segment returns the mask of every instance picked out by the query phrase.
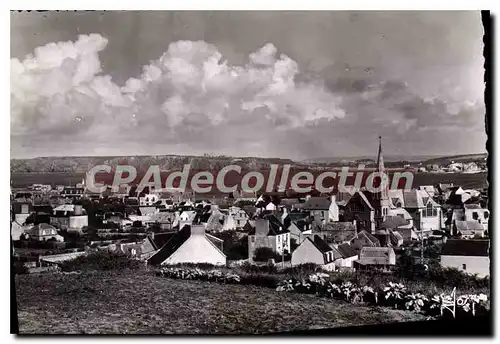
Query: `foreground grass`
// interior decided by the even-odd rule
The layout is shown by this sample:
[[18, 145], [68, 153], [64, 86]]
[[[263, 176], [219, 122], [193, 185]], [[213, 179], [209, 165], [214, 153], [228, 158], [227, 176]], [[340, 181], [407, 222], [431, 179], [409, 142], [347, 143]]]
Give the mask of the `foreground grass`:
[[342, 301], [325, 299], [310, 295], [276, 292], [271, 289], [238, 285], [227, 285], [196, 281], [173, 280], [154, 276], [151, 272], [131, 271], [127, 272], [90, 272], [79, 274], [56, 274], [22, 275], [16, 277], [16, 293], [18, 309], [19, 329], [21, 334], [55, 333], [176, 334], [204, 334], [215, 333], [230, 334], [261, 333], [375, 324], [425, 319], [422, 315], [405, 311], [352, 305]]

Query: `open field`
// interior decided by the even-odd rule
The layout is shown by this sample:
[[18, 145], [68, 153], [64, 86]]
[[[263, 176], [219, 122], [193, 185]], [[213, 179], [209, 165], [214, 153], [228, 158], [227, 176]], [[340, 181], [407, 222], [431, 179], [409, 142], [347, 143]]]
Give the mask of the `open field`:
[[151, 272], [123, 271], [119, 272], [96, 272], [81, 274], [48, 274], [16, 276], [16, 292], [20, 333], [70, 333], [191, 334], [231, 334], [276, 332], [424, 320], [424, 316], [406, 311], [375, 307], [357, 306], [342, 301], [319, 298], [313, 295], [282, 293], [264, 288], [193, 281], [173, 280], [154, 276]]

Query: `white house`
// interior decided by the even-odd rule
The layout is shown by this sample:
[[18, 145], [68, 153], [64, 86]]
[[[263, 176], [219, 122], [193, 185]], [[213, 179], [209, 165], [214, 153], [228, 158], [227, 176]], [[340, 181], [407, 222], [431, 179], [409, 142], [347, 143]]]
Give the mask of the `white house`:
[[205, 229], [203, 225], [193, 225], [184, 227], [178, 232], [153, 255], [147, 260], [150, 265], [167, 265], [185, 263], [204, 263], [216, 265], [226, 265], [226, 256], [222, 251], [221, 240], [205, 233]]
[[331, 271], [335, 270], [335, 260], [341, 258], [340, 254], [326, 243], [321, 237], [315, 235], [312, 239], [308, 237], [293, 251], [291, 261], [292, 266], [311, 263], [321, 266], [325, 270]]
[[490, 275], [490, 263], [489, 250], [490, 244], [489, 240], [474, 240], [452, 239], [446, 242], [441, 253], [441, 266], [451, 268], [455, 268], [461, 271], [471, 274], [476, 274], [480, 277], [485, 277]]
[[53, 209], [53, 213], [50, 218], [50, 224], [62, 229], [76, 231], [80, 231], [84, 227], [88, 226], [88, 217], [85, 211], [81, 205], [68, 204], [64, 204]]

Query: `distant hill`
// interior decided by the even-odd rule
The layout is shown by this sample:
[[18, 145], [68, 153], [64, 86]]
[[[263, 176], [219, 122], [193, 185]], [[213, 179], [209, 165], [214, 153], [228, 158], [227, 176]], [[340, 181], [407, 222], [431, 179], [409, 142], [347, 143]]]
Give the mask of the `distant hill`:
[[[300, 161], [282, 158], [241, 157], [215, 156], [153, 155], [155, 156], [117, 156], [95, 157], [42, 157], [30, 159], [11, 159], [11, 173], [48, 173], [53, 172], [84, 173], [94, 166], [103, 164], [112, 166], [121, 165], [133, 165], [139, 170], [146, 170], [152, 165], [159, 165], [161, 170], [167, 171], [176, 170], [181, 170], [185, 164], [190, 164], [192, 170], [217, 170], [229, 165], [236, 165], [241, 166], [243, 170], [254, 170], [268, 167], [272, 164], [284, 165], [289, 164], [293, 167], [306, 167], [319, 166], [323, 167], [354, 166], [363, 164], [367, 167], [374, 166], [376, 157], [347, 157], [311, 159]], [[416, 164], [420, 163], [424, 165], [431, 164], [448, 164], [452, 161], [458, 162], [483, 161], [488, 154], [468, 154], [446, 157], [424, 156], [417, 157], [391, 156], [383, 156], [387, 167], [392, 168], [403, 167], [406, 163]]]
[[484, 161], [487, 157], [487, 153], [483, 153], [481, 154], [468, 154], [451, 156], [443, 157], [439, 157], [425, 160], [423, 163], [424, 165], [431, 164], [437, 164], [439, 165], [450, 164], [452, 161], [456, 163], [477, 162], [484, 162]]
[[213, 156], [207, 156], [157, 155], [155, 156], [119, 156], [97, 157], [44, 157], [29, 159], [11, 159], [11, 173], [52, 172], [84, 173], [94, 166], [103, 164], [112, 166], [121, 165], [131, 165], [135, 167], [139, 170], [146, 170], [152, 165], [159, 165], [161, 170], [181, 170], [185, 164], [190, 164], [192, 170], [200, 170], [204, 169], [209, 170], [219, 169], [225, 166], [232, 165], [238, 165], [245, 169], [257, 169], [265, 167], [271, 164], [280, 164], [278, 165], [290, 164], [294, 166], [300, 166], [301, 164], [289, 159], [273, 158], [245, 157]]

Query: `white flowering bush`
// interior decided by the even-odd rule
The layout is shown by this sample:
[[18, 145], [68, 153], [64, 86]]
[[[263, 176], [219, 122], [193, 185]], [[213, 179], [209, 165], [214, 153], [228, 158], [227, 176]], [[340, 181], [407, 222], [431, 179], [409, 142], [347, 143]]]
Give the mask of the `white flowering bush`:
[[327, 283], [329, 279], [329, 275], [325, 273], [314, 273], [316, 274], [309, 275], [309, 277], [308, 279], [310, 284], [317, 284], [321, 286], [325, 286]]
[[462, 295], [457, 298], [456, 303], [459, 308], [466, 313], [472, 313], [473, 316], [479, 307], [487, 308], [486, 307], [488, 299], [487, 295], [482, 293], [480, 294], [472, 294]]
[[341, 294], [342, 296], [342, 291], [340, 287], [336, 284], [331, 282], [328, 282], [326, 290], [326, 296], [333, 298], [340, 297]]
[[360, 302], [362, 299], [362, 294], [363, 296], [361, 289], [357, 287], [357, 286], [350, 282], [345, 282], [340, 286], [341, 292], [345, 300], [354, 303]]
[[428, 305], [429, 301], [429, 299], [424, 295], [420, 293], [414, 293], [406, 295], [406, 299], [405, 306], [407, 310], [413, 310], [419, 312], [426, 306]]
[[278, 285], [276, 289], [278, 291], [293, 291], [295, 290], [295, 286], [297, 282], [297, 281], [294, 280], [290, 278], [291, 279], [286, 279], [278, 283]]
[[178, 279], [189, 280], [196, 280], [211, 281], [229, 283], [240, 283], [242, 278], [238, 275], [230, 272], [226, 272], [219, 270], [203, 270], [196, 268], [185, 268], [169, 267], [165, 267], [160, 270], [158, 274], [163, 277]]
[[384, 287], [383, 291], [386, 302], [392, 305], [396, 308], [397, 308], [399, 304], [403, 301], [406, 295], [406, 288], [403, 284], [399, 283], [397, 283], [389, 282], [388, 286]]

